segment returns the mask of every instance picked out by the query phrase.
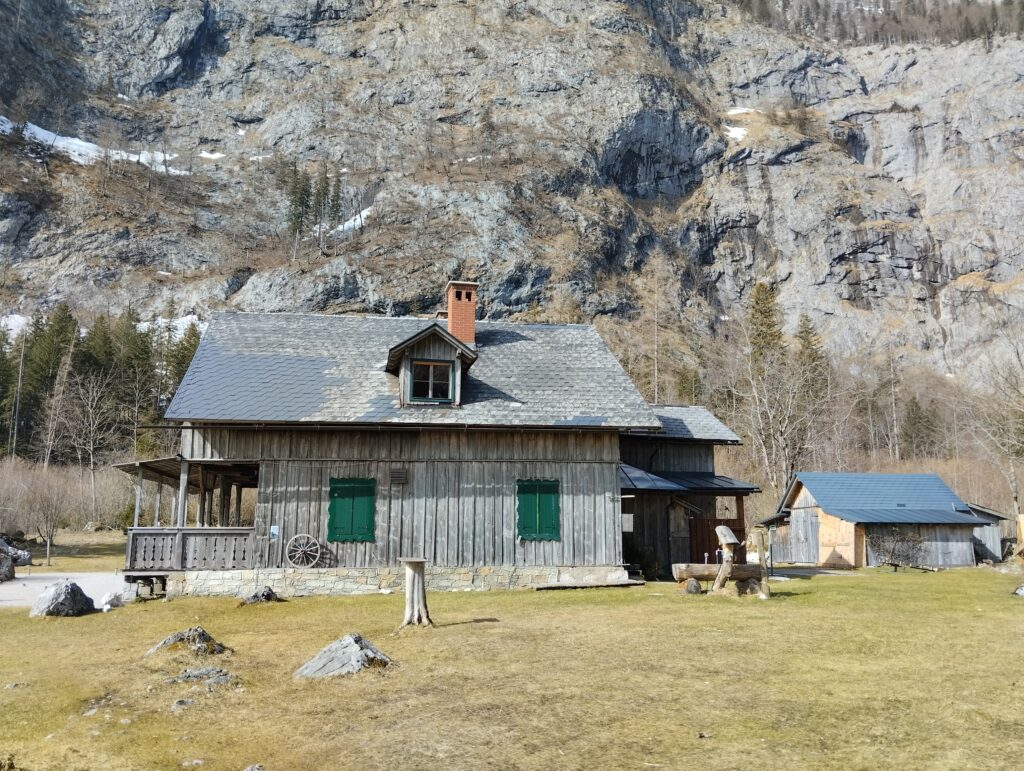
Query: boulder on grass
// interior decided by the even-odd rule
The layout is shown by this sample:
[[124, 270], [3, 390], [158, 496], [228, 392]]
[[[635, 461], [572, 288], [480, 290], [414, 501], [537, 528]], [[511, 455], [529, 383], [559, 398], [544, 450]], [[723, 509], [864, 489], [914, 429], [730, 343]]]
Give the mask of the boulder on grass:
[[0, 538], [0, 553], [5, 553], [13, 560], [15, 567], [30, 566], [32, 563], [32, 556], [30, 552], [26, 550], [22, 550], [15, 547], [9, 543], [4, 538]]
[[6, 552], [0, 552], [0, 583], [1, 583], [15, 579], [15, 570], [14, 561]]
[[268, 586], [264, 586], [263, 588], [243, 599], [242, 604], [246, 605], [273, 602], [285, 602]]
[[30, 617], [49, 616], [72, 617], [84, 615], [95, 611], [94, 603], [77, 584], [66, 579], [47, 586], [34, 603], [30, 611]]
[[296, 678], [318, 678], [354, 674], [368, 667], [386, 667], [391, 663], [390, 659], [370, 642], [356, 632], [345, 636], [327, 646], [294, 673]]
[[185, 649], [197, 655], [211, 655], [224, 653], [228, 649], [216, 640], [199, 625], [170, 635], [147, 652], [146, 657], [165, 649]]
[[1015, 589], [1013, 593], [1013, 596], [1024, 597], [1024, 583]]
[[121, 592], [109, 592], [101, 598], [100, 605], [103, 611], [108, 613], [111, 609], [123, 607], [123, 600]]
[[700, 582], [694, 578], [690, 578], [686, 580], [683, 590], [683, 592], [687, 594], [698, 595], [702, 593], [702, 587]]

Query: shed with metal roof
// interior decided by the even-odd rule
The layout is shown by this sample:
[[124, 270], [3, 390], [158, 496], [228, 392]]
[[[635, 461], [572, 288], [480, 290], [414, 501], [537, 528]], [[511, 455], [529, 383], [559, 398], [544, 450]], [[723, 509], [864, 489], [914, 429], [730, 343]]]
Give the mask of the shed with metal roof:
[[807, 563], [830, 567], [863, 567], [901, 561], [936, 567], [974, 565], [982, 556], [983, 542], [975, 536], [976, 531], [990, 526], [989, 522], [980, 518], [935, 474], [797, 472], [792, 478], [775, 513], [763, 522], [771, 527], [772, 558], [779, 562]]

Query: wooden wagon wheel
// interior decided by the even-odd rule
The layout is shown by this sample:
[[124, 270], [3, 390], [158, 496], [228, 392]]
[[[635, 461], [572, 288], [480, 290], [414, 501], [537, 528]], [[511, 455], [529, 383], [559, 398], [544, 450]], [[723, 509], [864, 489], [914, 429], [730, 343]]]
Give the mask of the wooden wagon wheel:
[[309, 534], [299, 534], [292, 537], [286, 545], [285, 556], [290, 565], [297, 568], [307, 568], [314, 567], [321, 558], [321, 548], [319, 542]]

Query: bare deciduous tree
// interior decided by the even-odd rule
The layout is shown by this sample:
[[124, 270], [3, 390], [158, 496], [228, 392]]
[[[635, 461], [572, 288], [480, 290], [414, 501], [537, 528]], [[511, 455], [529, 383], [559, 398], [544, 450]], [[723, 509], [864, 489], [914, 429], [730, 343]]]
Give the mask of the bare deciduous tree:
[[91, 516], [95, 520], [97, 513], [96, 484], [96, 469], [100, 455], [109, 448], [117, 433], [117, 408], [111, 398], [111, 378], [109, 374], [92, 373], [74, 378], [69, 383], [69, 402], [64, 417], [68, 441], [78, 452], [90, 473]]

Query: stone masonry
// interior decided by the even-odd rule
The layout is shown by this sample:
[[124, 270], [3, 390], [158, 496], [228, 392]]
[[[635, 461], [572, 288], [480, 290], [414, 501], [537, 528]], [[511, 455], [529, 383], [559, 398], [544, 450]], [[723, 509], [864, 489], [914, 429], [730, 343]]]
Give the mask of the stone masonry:
[[[253, 570], [188, 571], [170, 576], [167, 583], [167, 596], [243, 596], [267, 585], [282, 597], [370, 594], [386, 590], [401, 591], [404, 585], [404, 567], [366, 568], [341, 568], [307, 569], [284, 568]], [[581, 567], [509, 566], [487, 566], [459, 568], [426, 568], [427, 589], [435, 591], [482, 591], [496, 589], [521, 589], [556, 583], [570, 585], [623, 583], [627, 581], [627, 572], [618, 565]]]

